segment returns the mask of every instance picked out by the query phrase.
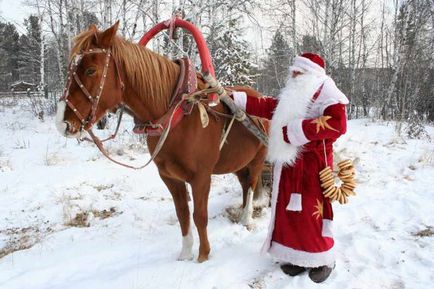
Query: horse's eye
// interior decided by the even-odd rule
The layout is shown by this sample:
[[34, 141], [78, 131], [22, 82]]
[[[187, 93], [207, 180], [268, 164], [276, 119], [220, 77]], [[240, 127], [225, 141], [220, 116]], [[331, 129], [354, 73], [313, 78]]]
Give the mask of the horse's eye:
[[96, 70], [95, 68], [91, 67], [86, 69], [85, 74], [88, 76], [93, 76], [95, 74]]

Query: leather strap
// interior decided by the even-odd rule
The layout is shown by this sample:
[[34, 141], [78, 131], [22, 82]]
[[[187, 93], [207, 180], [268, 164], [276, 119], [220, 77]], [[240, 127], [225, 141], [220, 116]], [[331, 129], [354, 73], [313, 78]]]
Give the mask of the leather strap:
[[194, 93], [197, 89], [197, 76], [194, 68], [189, 58], [183, 58], [176, 61], [180, 66], [180, 72], [177, 84], [169, 104], [169, 109], [163, 116], [156, 120], [144, 122], [135, 117], [134, 119], [135, 125], [132, 131], [137, 134], [146, 134], [150, 136], [160, 136], [166, 128], [170, 125], [172, 130], [182, 120], [183, 116], [191, 114], [194, 104], [195, 103], [184, 100], [182, 96]]

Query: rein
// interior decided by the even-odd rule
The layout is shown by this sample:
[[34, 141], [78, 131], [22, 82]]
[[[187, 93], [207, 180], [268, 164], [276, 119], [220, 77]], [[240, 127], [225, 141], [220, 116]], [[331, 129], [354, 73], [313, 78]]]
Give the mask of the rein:
[[[196, 103], [200, 102], [200, 100], [197, 100], [197, 96], [217, 92], [217, 90], [212, 88], [206, 89], [189, 94], [184, 94], [181, 100], [180, 99], [173, 109], [168, 112], [172, 111], [170, 115], [169, 120], [167, 126], [163, 130], [155, 148], [154, 152], [152, 153], [151, 157], [144, 165], [138, 166], [134, 166], [123, 163], [112, 158], [106, 150], [103, 145], [102, 141], [94, 134], [92, 130], [88, 130], [89, 135], [91, 136], [92, 140], [104, 156], [111, 161], [119, 165], [132, 169], [136, 169], [136, 170], [144, 168], [150, 164], [156, 157], [161, 150], [167, 138], [172, 127], [172, 122], [176, 114], [175, 113], [181, 106], [185, 101], [190, 101]], [[222, 140], [223, 144], [227, 136]], [[118, 123], [118, 127], [119, 129], [120, 117]], [[219, 148], [221, 149], [222, 144]], [[152, 124], [149, 125], [152, 126]]]
[[[96, 121], [96, 113], [106, 79], [111, 56], [111, 49], [103, 49], [98, 48], [87, 50], [75, 55], [71, 61], [69, 66], [67, 82], [63, 96], [59, 99], [65, 101], [66, 105], [73, 111], [80, 121], [80, 130], [86, 130], [92, 139], [86, 137], [82, 140], [93, 142], [98, 148], [102, 154], [110, 160], [120, 165], [130, 168], [138, 169], [143, 167], [134, 167], [117, 161], [110, 157], [103, 145], [104, 142], [115, 138], [118, 133], [124, 110], [124, 105], [121, 105], [117, 124], [114, 133], [102, 140], [94, 134], [92, 128]], [[92, 54], [98, 54], [102, 53], [106, 55], [102, 76], [95, 97], [93, 97], [77, 75], [77, 70], [84, 56]], [[82, 112], [77, 109], [73, 103], [68, 100], [69, 90], [73, 82], [74, 80], [88, 100], [92, 105], [91, 110], [88, 116], [84, 117]], [[121, 88], [123, 92], [125, 86], [119, 68], [117, 61], [113, 59]], [[85, 125], [89, 125], [89, 129], [85, 129]], [[145, 166], [149, 164], [152, 159], [145, 165]]]
[[[136, 170], [144, 168], [150, 164], [155, 158], [158, 154], [163, 146], [166, 139], [169, 133], [171, 126], [171, 121], [173, 118], [174, 114], [172, 113], [169, 124], [164, 130], [160, 137], [155, 149], [151, 156], [151, 157], [144, 165], [140, 166], [134, 166], [123, 163], [112, 158], [109, 154], [105, 149], [101, 140], [94, 134], [92, 130], [87, 131], [91, 137], [93, 141], [100, 151], [106, 158], [115, 163], [124, 167], [132, 169], [136, 169]], [[182, 103], [180, 102], [175, 106], [177, 107]], [[119, 120], [118, 125], [120, 122]]]
[[[92, 128], [96, 121], [96, 113], [106, 79], [111, 56], [111, 50], [98, 48], [87, 50], [75, 55], [71, 61], [69, 67], [67, 82], [63, 95], [59, 100], [64, 100], [68, 107], [73, 111], [80, 121], [80, 130], [86, 130], [91, 138], [86, 137], [82, 140], [93, 142], [104, 156], [111, 161], [126, 168], [137, 169], [141, 169], [149, 165], [156, 157], [161, 150], [166, 140], [171, 129], [178, 124], [184, 115], [190, 115], [195, 104], [199, 109], [212, 114], [216, 117], [220, 116], [232, 119], [229, 125], [223, 132], [219, 148], [221, 150], [231, 129], [235, 119], [241, 122], [265, 144], [267, 144], [267, 140], [265, 134], [255, 127], [246, 115], [241, 109], [237, 108], [224, 89], [209, 73], [204, 73], [202, 76], [205, 82], [209, 85], [207, 88], [197, 91], [197, 76], [193, 66], [188, 58], [180, 59], [179, 62], [181, 70], [177, 85], [170, 102], [169, 109], [162, 117], [155, 121], [148, 121], [144, 123], [139, 120], [134, 118], [136, 124], [133, 131], [139, 134], [146, 134], [152, 136], [160, 136], [154, 151], [149, 159], [144, 165], [138, 166], [134, 166], [126, 164], [112, 158], [104, 147], [103, 142], [114, 139], [119, 129], [125, 107], [122, 103], [115, 132], [107, 138], [102, 140], [97, 137], [93, 132]], [[106, 56], [103, 72], [95, 97], [92, 96], [80, 79], [77, 74], [77, 70], [84, 56], [103, 52]], [[82, 113], [68, 100], [69, 90], [74, 80], [75, 81], [92, 106], [88, 116], [84, 117]], [[229, 108], [233, 114], [229, 115], [216, 111], [210, 107], [214, 100], [208, 95], [218, 95], [221, 99]], [[125, 87], [116, 59], [113, 59], [122, 91]], [[204, 120], [201, 115], [202, 126], [206, 127], [208, 124], [207, 116]], [[202, 105], [204, 101], [209, 101], [206, 106]], [[84, 128], [89, 125], [88, 129]]]
[[[173, 126], [175, 117], [180, 120], [179, 115], [180, 110], [186, 112], [181, 106], [186, 106], [190, 114], [194, 105], [202, 101], [202, 96], [217, 92], [217, 88], [207, 88], [196, 92], [196, 73], [191, 71], [192, 65], [188, 59], [181, 59], [179, 63], [181, 67], [181, 72], [177, 86], [172, 96], [169, 111], [156, 121], [149, 121], [142, 124], [142, 129], [134, 132], [139, 133], [147, 133], [160, 136], [154, 151], [149, 159], [144, 165], [138, 166], [134, 166], [126, 164], [112, 158], [104, 147], [103, 142], [114, 139], [118, 132], [125, 107], [122, 104], [115, 132], [105, 139], [102, 140], [95, 135], [92, 128], [96, 121], [96, 113], [106, 79], [111, 56], [111, 49], [101, 49], [100, 48], [87, 50], [75, 55], [71, 61], [69, 66], [67, 82], [63, 95], [61, 98], [80, 120], [80, 130], [86, 130], [91, 138], [84, 137], [83, 140], [93, 142], [104, 156], [111, 161], [122, 166], [133, 169], [141, 169], [149, 165], [155, 158], [161, 150], [170, 131]], [[84, 55], [103, 53], [106, 55], [102, 76], [95, 96], [93, 97], [76, 73]], [[86, 118], [68, 98], [69, 94], [69, 90], [74, 80], [93, 107]], [[113, 58], [115, 65], [122, 91], [126, 85], [124, 85], [117, 61]], [[89, 125], [88, 129], [84, 128]]]

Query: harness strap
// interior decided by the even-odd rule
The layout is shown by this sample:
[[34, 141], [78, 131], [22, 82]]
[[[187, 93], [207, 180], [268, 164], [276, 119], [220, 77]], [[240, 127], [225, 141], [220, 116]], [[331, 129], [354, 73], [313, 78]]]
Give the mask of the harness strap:
[[203, 76], [205, 81], [210, 84], [212, 88], [216, 89], [218, 94], [220, 98], [220, 101], [226, 104], [230, 111], [234, 114], [236, 119], [239, 121], [255, 136], [266, 146], [268, 147], [268, 136], [255, 125], [247, 115], [241, 108], [237, 107], [232, 98], [229, 97], [226, 91], [217, 80], [208, 73], [204, 73]]
[[[135, 127], [134, 125], [133, 132], [137, 134], [146, 134], [152, 136], [157, 136], [161, 135], [166, 127], [170, 124], [171, 128], [173, 128], [182, 120], [183, 116], [191, 114], [195, 102], [189, 101], [196, 96], [197, 84], [197, 79], [195, 70], [189, 58], [183, 58], [176, 61], [180, 67], [180, 73], [178, 77], [178, 81], [169, 103], [169, 109], [163, 116], [156, 120], [144, 122], [136, 117], [134, 117]], [[199, 91], [200, 95], [204, 93], [203, 91]], [[174, 105], [179, 103], [181, 105]]]
[[86, 122], [86, 119], [85, 118], [73, 104], [69, 101], [67, 100], [69, 99], [65, 99], [66, 104], [69, 106], [80, 120], [82, 124]]
[[89, 100], [92, 103], [94, 103], [94, 101], [90, 93], [87, 89], [83, 84], [76, 73], [77, 72], [73, 72], [73, 77], [77, 84], [85, 95]]
[[[170, 120], [168, 126], [164, 129], [158, 141], [154, 151], [151, 156], [151, 157], [144, 165], [140, 166], [134, 166], [126, 164], [112, 158], [109, 154], [105, 149], [103, 145], [101, 140], [97, 137], [95, 135], [92, 130], [93, 129], [88, 130], [88, 132], [94, 142], [100, 151], [106, 158], [115, 163], [124, 167], [133, 169], [138, 170], [144, 168], [150, 164], [156, 157], [161, 150], [168, 136], [169, 132], [171, 128], [171, 122]], [[174, 107], [179, 107], [181, 103], [181, 100], [179, 103]], [[174, 118], [173, 117], [173, 112], [172, 114], [170, 119]]]
[[225, 143], [229, 133], [231, 129], [235, 119], [235, 113], [232, 117], [230, 122], [228, 126], [224, 132], [223, 137], [222, 135], [221, 141], [219, 146], [219, 150], [220, 152]]
[[[114, 133], [113, 133], [108, 137], [99, 141], [102, 143], [115, 138], [119, 130], [121, 122], [123, 115], [124, 110], [125, 112], [125, 106], [121, 106], [116, 127]], [[86, 137], [82, 139], [88, 141], [93, 142], [93, 139], [90, 139]], [[98, 140], [99, 140], [99, 138], [95, 136]]]

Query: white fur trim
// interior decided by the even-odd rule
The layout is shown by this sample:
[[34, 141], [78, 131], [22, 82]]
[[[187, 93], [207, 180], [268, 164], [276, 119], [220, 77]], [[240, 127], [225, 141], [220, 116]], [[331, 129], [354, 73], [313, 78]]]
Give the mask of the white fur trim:
[[290, 69], [296, 70], [296, 68], [300, 68], [304, 71], [322, 75], [325, 75], [325, 70], [319, 65], [307, 58], [301, 56], [297, 56], [294, 60], [293, 64]]
[[332, 105], [340, 103], [345, 105], [349, 103], [348, 99], [343, 93], [343, 92], [338, 89], [334, 81], [329, 77], [325, 80], [320, 94], [317, 99], [313, 104], [307, 115], [308, 118], [316, 118], [323, 115], [326, 108]]
[[286, 210], [291, 211], [298, 211], [298, 212], [302, 211], [302, 195], [298, 193], [291, 193], [290, 198], [290, 200], [286, 208]]
[[333, 221], [329, 219], [323, 219], [322, 230], [322, 236], [324, 237], [328, 237], [333, 238], [333, 232], [332, 234], [333, 228]]
[[246, 110], [247, 99], [247, 95], [246, 92], [240, 91], [233, 91], [232, 93], [235, 104], [239, 107], [244, 110]]
[[334, 247], [333, 247], [327, 251], [315, 253], [298, 250], [293, 249], [282, 245], [278, 243], [273, 241], [269, 250], [270, 254], [281, 262], [287, 262], [297, 266], [308, 267], [313, 268], [311, 267], [329, 266], [333, 266], [335, 259]]
[[64, 117], [66, 106], [66, 102], [64, 101], [59, 101], [57, 104], [56, 115], [55, 120], [55, 124], [58, 131], [61, 135], [66, 136], [66, 133], [67, 125], [64, 121]]
[[272, 186], [271, 205], [271, 215], [270, 222], [268, 227], [268, 231], [266, 239], [262, 247], [261, 252], [262, 254], [266, 254], [268, 251], [270, 247], [272, 238], [272, 234], [274, 230], [275, 218], [275, 213], [277, 201], [277, 199], [279, 191], [279, 186], [282, 168], [283, 167], [282, 163], [276, 163], [273, 168], [273, 182]]
[[303, 119], [298, 119], [289, 122], [287, 128], [287, 136], [290, 143], [294, 145], [299, 146], [303, 145], [309, 142], [304, 133], [302, 126]]
[[289, 144], [284, 141], [282, 129], [285, 125], [286, 127], [290, 121], [305, 118], [313, 96], [327, 76], [308, 73], [294, 78], [289, 76], [285, 86], [279, 95], [279, 102], [273, 115], [271, 123], [270, 131], [268, 155], [268, 160], [272, 162], [278, 162], [293, 165], [298, 155], [302, 148], [300, 145], [293, 144]]
[[271, 202], [271, 216], [266, 239], [262, 247], [261, 252], [263, 254], [269, 253], [280, 261], [292, 263], [292, 264], [307, 267], [317, 267], [325, 265], [331, 266], [335, 261], [334, 248], [324, 252], [317, 253], [313, 253], [302, 251], [292, 249], [272, 241], [272, 235], [274, 230], [276, 205], [279, 191], [279, 187], [283, 163], [275, 163], [273, 170], [273, 184]]

